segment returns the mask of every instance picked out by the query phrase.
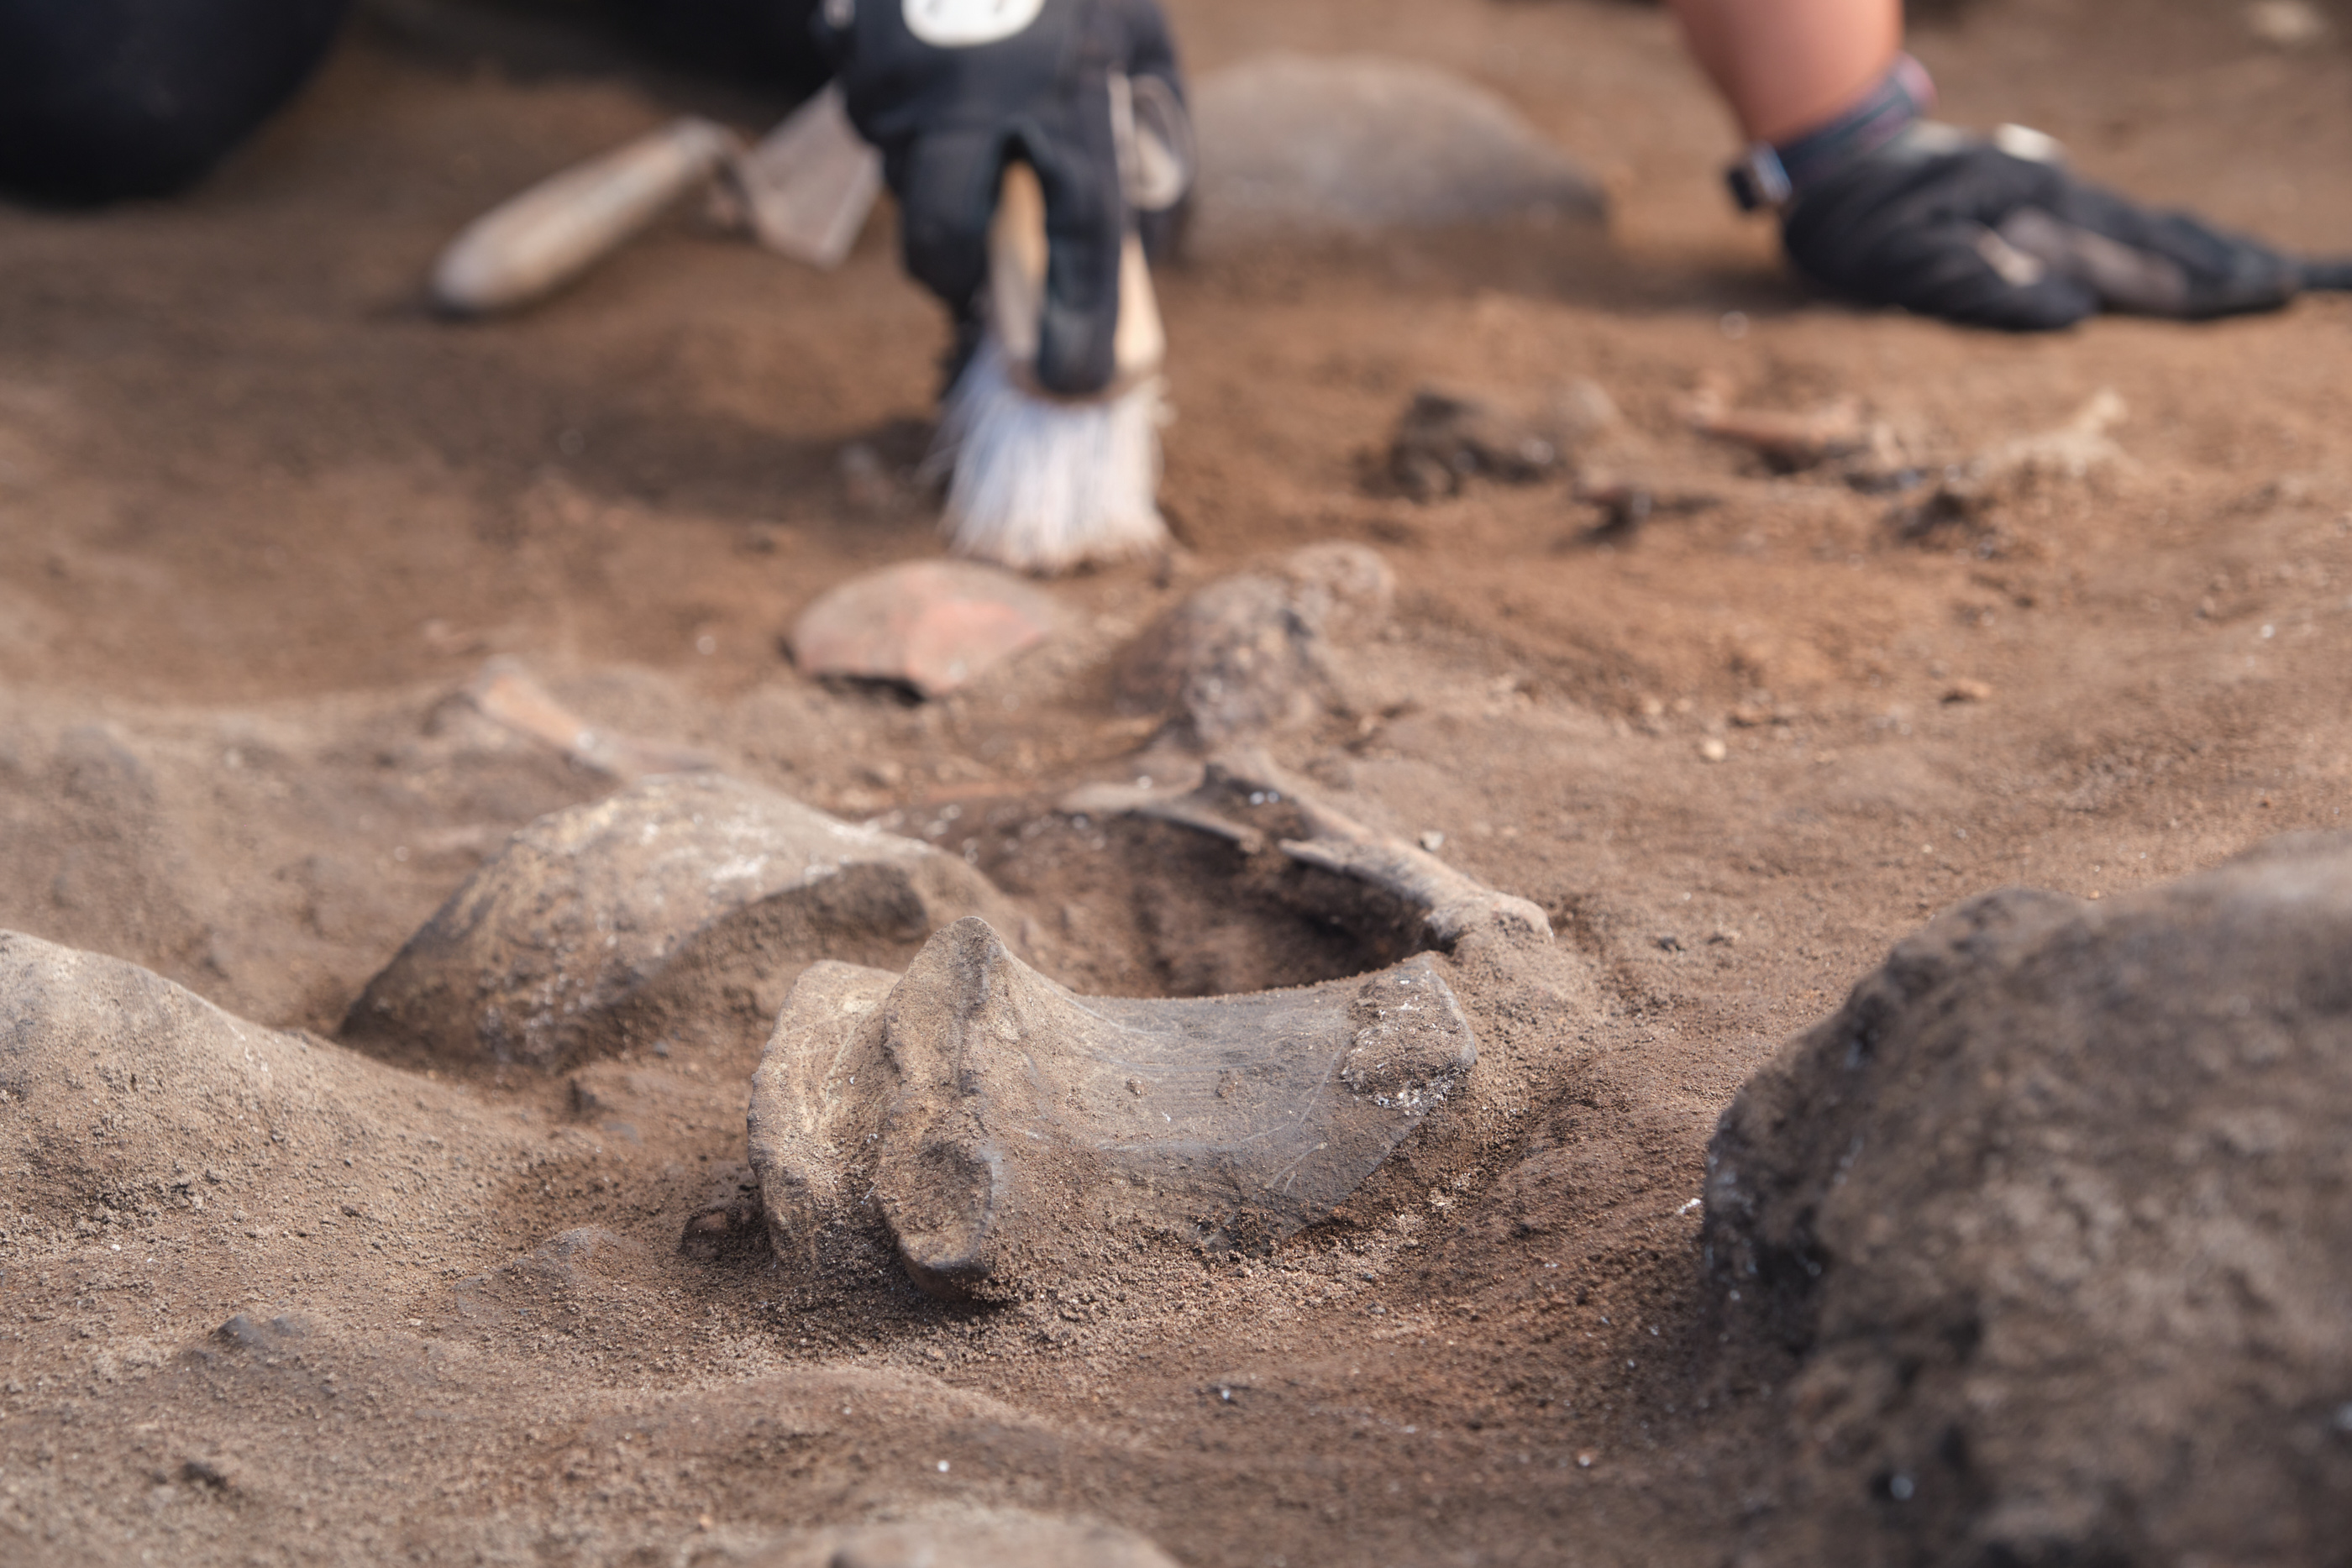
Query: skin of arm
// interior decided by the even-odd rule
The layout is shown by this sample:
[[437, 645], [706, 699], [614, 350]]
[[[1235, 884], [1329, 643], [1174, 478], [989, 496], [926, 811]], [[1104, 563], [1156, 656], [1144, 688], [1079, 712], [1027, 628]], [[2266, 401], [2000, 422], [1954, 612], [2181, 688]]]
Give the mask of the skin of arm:
[[1727, 101], [1748, 141], [1784, 144], [1834, 119], [1871, 91], [1889, 69], [1903, 44], [1902, 0], [1668, 0], [1691, 54]]

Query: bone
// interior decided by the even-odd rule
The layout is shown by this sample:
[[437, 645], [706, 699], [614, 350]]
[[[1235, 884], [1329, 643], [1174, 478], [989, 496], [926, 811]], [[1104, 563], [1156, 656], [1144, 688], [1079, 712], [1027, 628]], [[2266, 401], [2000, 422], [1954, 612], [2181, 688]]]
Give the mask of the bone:
[[856, 1196], [867, 1189], [887, 1095], [896, 1075], [882, 1046], [883, 1006], [901, 977], [887, 971], [827, 961], [807, 968], [790, 993], [752, 1082], [748, 1123], [750, 1155], [776, 1249], [783, 1256], [814, 1258], [821, 1233], [855, 1209]]
[[870, 1223], [856, 1200], [868, 1186], [909, 1277], [925, 1291], [949, 1299], [1009, 1300], [1068, 1278], [1089, 1239], [1139, 1231], [1212, 1249], [1269, 1245], [1329, 1216], [1418, 1126], [1465, 1084], [1478, 1055], [1472, 1030], [1431, 956], [1323, 986], [1216, 998], [1142, 1000], [1078, 997], [1022, 963], [982, 919], [966, 918], [936, 936], [885, 998], [880, 976], [836, 965], [811, 969], [788, 1001], [753, 1086], [751, 1149], [772, 1237], [781, 1256], [814, 1255], [825, 1228]]
[[1247, 748], [1228, 753], [1206, 765], [1200, 783], [1187, 793], [1095, 786], [1065, 798], [1064, 810], [1098, 816], [1138, 815], [1213, 834], [1253, 854], [1269, 841], [1289, 860], [1367, 885], [1402, 905], [1419, 942], [1450, 951], [1473, 936], [1486, 932], [1513, 941], [1550, 942], [1549, 918], [1531, 902], [1490, 888], [1419, 848], [1360, 824], [1282, 770], [1261, 750]]
[[1722, 387], [1706, 384], [1682, 403], [1681, 413], [1693, 429], [1711, 438], [1751, 449], [1777, 470], [1791, 472], [1869, 451], [1874, 436], [1856, 399], [1843, 397], [1808, 413], [1733, 407]]

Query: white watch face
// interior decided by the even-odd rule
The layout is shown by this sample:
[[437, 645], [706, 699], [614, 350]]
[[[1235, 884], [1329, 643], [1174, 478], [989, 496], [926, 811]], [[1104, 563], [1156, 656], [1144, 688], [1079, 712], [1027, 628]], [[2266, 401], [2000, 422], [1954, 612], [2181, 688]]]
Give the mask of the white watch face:
[[1034, 23], [1041, 12], [1045, 0], [904, 0], [904, 15], [910, 31], [922, 42], [940, 47], [968, 47], [998, 42], [1014, 37]]

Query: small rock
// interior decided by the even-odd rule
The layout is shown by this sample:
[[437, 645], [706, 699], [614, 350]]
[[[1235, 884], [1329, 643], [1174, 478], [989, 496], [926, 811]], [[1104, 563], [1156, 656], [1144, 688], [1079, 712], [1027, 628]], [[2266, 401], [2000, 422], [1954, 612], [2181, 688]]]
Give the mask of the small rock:
[[1703, 761], [1712, 764], [1724, 763], [1729, 756], [1729, 749], [1726, 742], [1719, 737], [1710, 737], [1702, 739], [1698, 746], [1698, 754]]
[[481, 1274], [460, 1279], [451, 1288], [451, 1302], [457, 1318], [477, 1327], [499, 1327], [542, 1321], [556, 1312], [583, 1313], [594, 1311], [614, 1286], [640, 1260], [639, 1250], [611, 1230], [596, 1227], [580, 1227], [562, 1231], [537, 1248]]
[[2245, 8], [2244, 20], [2248, 30], [2258, 41], [2281, 49], [2295, 49], [2309, 47], [2326, 39], [2332, 29], [2326, 17], [2307, 0], [2258, 0]]
[[886, 516], [898, 509], [904, 499], [902, 491], [877, 449], [869, 444], [856, 441], [844, 447], [835, 462], [849, 502], [855, 509], [870, 515]]
[[1370, 237], [1385, 231], [1528, 218], [1598, 225], [1606, 213], [1599, 183], [1496, 93], [1428, 66], [1370, 56], [1320, 57], [1271, 53], [1201, 78], [1192, 101], [1202, 158], [1194, 240], [1206, 252], [1275, 235]]
[[1428, 388], [1416, 392], [1391, 438], [1389, 455], [1389, 476], [1409, 497], [1424, 502], [1459, 493], [1469, 477], [1485, 476], [1510, 484], [1533, 484], [1557, 472], [1565, 463], [1561, 434], [1508, 416], [1466, 394]]
[[1972, 679], [1958, 679], [1949, 684], [1940, 699], [1946, 704], [1954, 705], [1986, 702], [1993, 696], [1993, 689], [1987, 682]]
[[1121, 657], [1115, 679], [1119, 706], [1130, 713], [1165, 713], [1184, 740], [1211, 747], [1300, 724], [1332, 705], [1343, 681], [1339, 647], [1373, 636], [1388, 621], [1394, 595], [1394, 575], [1378, 554], [1360, 545], [1333, 543], [1307, 547], [1290, 555], [1276, 571], [1246, 573], [1212, 582], [1160, 619]]
[[930, 698], [962, 687], [1007, 659], [1048, 639], [1060, 617], [1051, 598], [1013, 573], [972, 562], [919, 561], [886, 569], [835, 588], [803, 612], [789, 637], [795, 664], [808, 674], [893, 682]]
[[1612, 540], [1631, 536], [1654, 517], [1693, 516], [1722, 505], [1722, 497], [1710, 489], [1670, 481], [1594, 473], [1579, 477], [1572, 494], [1579, 504], [1597, 509], [1601, 516], [1590, 533], [1594, 541]]
[[238, 1472], [231, 1463], [215, 1456], [201, 1455], [188, 1458], [181, 1466], [180, 1478], [184, 1482], [216, 1492], [226, 1492], [236, 1489], [239, 1481]]
[[[1173, 1561], [1144, 1537], [1094, 1521], [1055, 1518], [1014, 1511], [959, 1507], [928, 1517], [799, 1534], [751, 1560], [751, 1568], [1176, 1568]], [[947, 1472], [950, 1463], [940, 1460], [937, 1469]]]

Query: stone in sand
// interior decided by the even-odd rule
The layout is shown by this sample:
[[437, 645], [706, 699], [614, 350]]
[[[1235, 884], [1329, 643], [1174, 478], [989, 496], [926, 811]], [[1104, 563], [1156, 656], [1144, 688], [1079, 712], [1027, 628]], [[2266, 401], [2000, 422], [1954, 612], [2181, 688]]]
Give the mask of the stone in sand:
[[1079, 1249], [1108, 1234], [1171, 1237], [1209, 1248], [1268, 1244], [1329, 1216], [1469, 1075], [1477, 1054], [1471, 1027], [1428, 956], [1349, 980], [1233, 998], [1139, 1000], [1077, 997], [1014, 958], [983, 920], [965, 919], [933, 938], [902, 980], [835, 965], [811, 971], [786, 1007], [753, 1087], [750, 1142], [772, 1237], [785, 1257], [814, 1249], [816, 1230], [859, 1220], [854, 1210], [870, 1187], [910, 1277], [937, 1295], [1001, 1301], [1068, 1277]]
[[1131, 815], [1161, 821], [1225, 840], [1248, 858], [1263, 858], [1271, 851], [1296, 865], [1328, 874], [1326, 885], [1301, 889], [1308, 913], [1351, 927], [1385, 926], [1411, 950], [1431, 946], [1452, 953], [1487, 945], [1501, 950], [1549, 947], [1553, 937], [1548, 915], [1533, 902], [1493, 889], [1427, 852], [1353, 821], [1254, 747], [1239, 747], [1207, 762], [1198, 786], [1183, 792], [1107, 785], [1087, 787], [1064, 800], [1065, 811], [1095, 816]]
[[98, 1203], [128, 1212], [152, 1205], [199, 1207], [214, 1191], [205, 1171], [236, 1170], [289, 1150], [311, 1155], [363, 1140], [368, 1113], [351, 1078], [356, 1063], [329, 1048], [234, 1017], [183, 988], [133, 964], [0, 932], [0, 1191], [58, 1214], [80, 1213]]
[[1118, 699], [1128, 712], [1167, 714], [1174, 738], [1199, 747], [1217, 746], [1291, 727], [1345, 705], [1344, 649], [1374, 634], [1387, 622], [1394, 599], [1394, 574], [1377, 553], [1360, 545], [1330, 542], [1297, 550], [1274, 570], [1239, 574], [1210, 583], [1159, 620], [1121, 657], [1115, 676]]
[[1011, 1510], [957, 1508], [918, 1518], [810, 1532], [751, 1560], [752, 1568], [1176, 1568], [1173, 1560], [1144, 1538], [1100, 1521], [1056, 1518]]
[[1199, 81], [1193, 102], [1202, 158], [1195, 241], [1208, 252], [1276, 235], [1369, 237], [1386, 232], [1531, 218], [1598, 225], [1606, 213], [1599, 183], [1493, 92], [1432, 67], [1371, 56], [1319, 57], [1272, 53], [1212, 72]]
[[971, 562], [922, 561], [888, 568], [838, 586], [808, 608], [795, 622], [790, 640], [795, 664], [808, 674], [891, 682], [927, 696], [938, 696], [966, 685], [1013, 655], [1043, 642], [1051, 634], [1058, 615], [1051, 599], [1013, 573]]
[[1389, 450], [1390, 476], [1407, 496], [1423, 502], [1459, 494], [1470, 477], [1483, 476], [1511, 484], [1533, 484], [1560, 470], [1565, 461], [1562, 434], [1512, 416], [1469, 394], [1433, 388], [1418, 390], [1397, 424]]
[[901, 963], [936, 929], [970, 912], [1002, 913], [1001, 898], [977, 872], [919, 841], [839, 821], [788, 798], [720, 775], [655, 778], [597, 803], [553, 814], [527, 828], [471, 877], [368, 987], [345, 1020], [344, 1037], [379, 1050], [558, 1071], [589, 1058], [667, 1043], [751, 1047], [763, 1038], [799, 969], [821, 956]]
[[2003, 892], [1971, 902], [1902, 944], [1835, 1016], [1796, 1041], [1740, 1092], [1710, 1148], [1705, 1240], [1724, 1314], [1801, 1358], [1786, 1386], [1787, 1440], [1772, 1448], [1774, 1507], [1735, 1556], [1751, 1563], [2312, 1563], [2337, 1558], [2352, 1518], [2352, 838], [2314, 835], [2281, 841], [2182, 883], [2094, 904], [2049, 893]]

